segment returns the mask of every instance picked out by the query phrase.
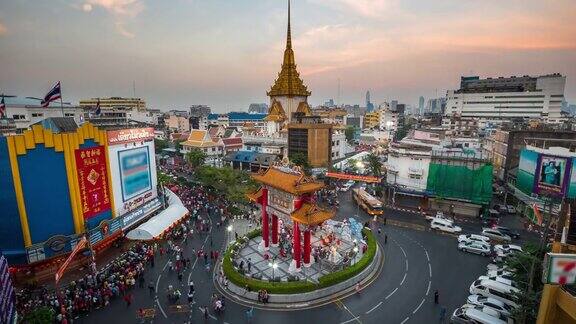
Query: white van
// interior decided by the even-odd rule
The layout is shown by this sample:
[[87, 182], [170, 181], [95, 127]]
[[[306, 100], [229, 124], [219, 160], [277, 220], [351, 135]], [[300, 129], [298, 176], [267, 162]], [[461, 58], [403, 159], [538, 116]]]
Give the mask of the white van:
[[484, 276], [480, 276], [478, 279], [482, 280], [487, 279], [491, 280], [496, 281], [503, 284], [517, 288], [518, 288], [516, 284], [513, 280], [509, 278], [505, 278], [502, 276], [491, 276], [488, 275]]
[[493, 280], [487, 279], [479, 279], [474, 281], [471, 285], [469, 290], [470, 294], [478, 294], [484, 296], [493, 298], [501, 301], [509, 305], [514, 307], [518, 307], [518, 305], [514, 299], [514, 294], [519, 292], [520, 290], [514, 287], [506, 285], [502, 283]]
[[454, 225], [453, 221], [448, 219], [440, 218], [433, 218], [431, 222], [430, 228], [446, 232], [453, 233], [457, 233], [461, 232], [461, 228], [458, 226]]
[[471, 323], [494, 324], [509, 324], [505, 321], [500, 319], [483, 312], [483, 311], [470, 307], [460, 307], [455, 310], [451, 318], [451, 323], [458, 323], [467, 324]]

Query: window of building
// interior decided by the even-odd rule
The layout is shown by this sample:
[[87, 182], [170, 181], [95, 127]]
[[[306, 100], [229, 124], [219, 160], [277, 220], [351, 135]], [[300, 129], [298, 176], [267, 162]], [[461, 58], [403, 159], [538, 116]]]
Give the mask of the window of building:
[[65, 117], [74, 117], [75, 116], [74, 113], [65, 113]]
[[410, 179], [417, 179], [417, 180], [421, 179], [421, 175], [411, 174], [409, 175]]
[[42, 113], [32, 113], [32, 117], [43, 117], [44, 114]]

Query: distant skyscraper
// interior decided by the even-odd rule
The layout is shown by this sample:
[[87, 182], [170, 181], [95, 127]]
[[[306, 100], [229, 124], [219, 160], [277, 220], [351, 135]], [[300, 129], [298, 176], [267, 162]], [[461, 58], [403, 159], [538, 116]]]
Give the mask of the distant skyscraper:
[[424, 111], [425, 98], [422, 96], [420, 96], [419, 99], [418, 114], [423, 115]]
[[366, 94], [366, 111], [368, 112], [372, 112], [374, 110], [374, 106], [371, 102], [370, 93], [370, 91], [367, 91]]
[[327, 99], [329, 100], [325, 101], [324, 105], [328, 107], [334, 107], [335, 105], [334, 100], [332, 99]]
[[248, 110], [249, 113], [260, 113], [264, 114], [268, 113], [268, 105], [265, 103], [251, 103]]
[[390, 108], [392, 111], [396, 111], [397, 106], [398, 104], [398, 100], [392, 100], [390, 103]]

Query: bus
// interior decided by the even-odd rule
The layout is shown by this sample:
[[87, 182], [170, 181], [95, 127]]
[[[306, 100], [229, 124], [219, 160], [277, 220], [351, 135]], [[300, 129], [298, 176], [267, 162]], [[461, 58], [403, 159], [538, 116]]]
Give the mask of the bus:
[[371, 195], [362, 188], [353, 188], [353, 197], [357, 204], [370, 215], [382, 215], [383, 213], [382, 203], [377, 199]]

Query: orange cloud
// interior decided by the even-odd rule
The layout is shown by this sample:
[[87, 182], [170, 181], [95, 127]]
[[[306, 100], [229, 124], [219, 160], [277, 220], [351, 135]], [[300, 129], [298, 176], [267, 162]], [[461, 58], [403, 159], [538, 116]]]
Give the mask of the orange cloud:
[[8, 33], [8, 29], [1, 23], [0, 24], [0, 36], [6, 35]]

